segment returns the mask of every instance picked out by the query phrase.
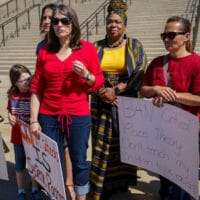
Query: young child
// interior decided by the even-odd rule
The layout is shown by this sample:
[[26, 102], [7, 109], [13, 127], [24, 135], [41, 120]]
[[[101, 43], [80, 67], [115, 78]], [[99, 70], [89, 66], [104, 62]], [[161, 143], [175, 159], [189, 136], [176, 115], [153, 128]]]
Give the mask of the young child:
[[[14, 145], [15, 165], [17, 183], [18, 189], [17, 200], [25, 200], [26, 196], [24, 187], [24, 183], [26, 163], [26, 158], [21, 136], [20, 132], [20, 128], [17, 122], [19, 119], [25, 122], [29, 123], [30, 119], [30, 98], [31, 94], [29, 90], [29, 86], [31, 82], [31, 73], [28, 68], [20, 64], [16, 64], [11, 67], [9, 74], [11, 83], [11, 87], [9, 89], [7, 93], [8, 97], [8, 107], [7, 105], [8, 113], [8, 120], [12, 127], [11, 132], [11, 141]], [[32, 179], [32, 200], [41, 200], [40, 193], [39, 195], [37, 182]]]

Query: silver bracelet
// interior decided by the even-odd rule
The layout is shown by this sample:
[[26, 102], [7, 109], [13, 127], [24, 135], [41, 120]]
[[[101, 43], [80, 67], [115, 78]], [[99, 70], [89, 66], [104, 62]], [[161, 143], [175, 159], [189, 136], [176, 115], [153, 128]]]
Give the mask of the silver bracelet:
[[87, 81], [93, 80], [92, 79], [92, 75], [89, 71], [86, 76], [83, 78]]
[[32, 121], [34, 122], [30, 122], [30, 126], [31, 125], [35, 123], [40, 123], [37, 121]]

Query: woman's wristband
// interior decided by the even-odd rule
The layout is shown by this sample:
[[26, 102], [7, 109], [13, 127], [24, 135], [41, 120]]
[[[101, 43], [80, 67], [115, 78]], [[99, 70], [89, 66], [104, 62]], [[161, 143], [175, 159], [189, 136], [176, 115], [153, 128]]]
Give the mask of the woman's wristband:
[[88, 72], [84, 78], [86, 80], [87, 84], [91, 86], [92, 85], [94, 84], [95, 80], [95, 76], [89, 72]]
[[34, 124], [35, 123], [40, 123], [37, 121], [33, 121], [29, 123], [31, 124], [30, 125]]
[[93, 80], [92, 79], [92, 75], [89, 71], [86, 76], [83, 78], [87, 81]]

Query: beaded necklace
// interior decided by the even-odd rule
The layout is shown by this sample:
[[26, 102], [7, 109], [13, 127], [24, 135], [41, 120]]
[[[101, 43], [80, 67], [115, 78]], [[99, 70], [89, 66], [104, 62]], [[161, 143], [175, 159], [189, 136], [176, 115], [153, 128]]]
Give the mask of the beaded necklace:
[[126, 40], [126, 35], [123, 35], [123, 37], [121, 37], [119, 41], [115, 42], [114, 44], [110, 44], [109, 39], [110, 38], [106, 37], [105, 42], [105, 46], [109, 48], [115, 48], [121, 45], [124, 41], [125, 38]]
[[119, 46], [123, 43], [124, 39], [122, 37], [120, 40], [113, 44], [108, 43], [108, 44], [105, 45], [110, 48], [114, 48]]

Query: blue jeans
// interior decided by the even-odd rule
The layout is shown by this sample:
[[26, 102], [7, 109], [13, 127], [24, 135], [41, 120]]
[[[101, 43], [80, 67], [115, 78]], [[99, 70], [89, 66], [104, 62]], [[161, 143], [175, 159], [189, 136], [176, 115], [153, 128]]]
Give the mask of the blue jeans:
[[87, 162], [87, 153], [88, 143], [91, 125], [91, 115], [86, 115], [88, 116], [83, 116], [79, 117], [75, 116], [71, 116], [72, 120], [72, 124], [70, 125], [69, 126], [70, 135], [67, 141], [72, 162], [73, 170], [73, 175], [75, 186], [75, 190], [76, 194], [81, 195], [87, 194], [89, 191], [89, 168]]
[[14, 144], [14, 148], [15, 162], [15, 170], [18, 172], [23, 172], [21, 171], [25, 170], [26, 164], [26, 157], [23, 144]]
[[59, 122], [58, 123], [58, 118], [57, 116], [45, 115], [40, 114], [38, 119], [40, 123], [42, 130], [43, 133], [55, 141], [56, 141], [58, 148], [61, 164], [61, 166], [64, 173], [64, 134], [62, 132], [61, 126]]
[[[62, 168], [64, 169], [64, 136], [67, 140], [68, 146], [73, 168], [73, 176], [75, 187], [75, 191], [77, 195], [86, 195], [89, 191], [89, 170], [87, 162], [87, 157], [86, 159], [87, 153], [88, 143], [91, 125], [91, 115], [83, 116], [71, 116], [72, 123], [68, 125], [64, 124], [64, 134], [62, 131], [62, 127], [61, 122], [58, 122], [58, 116], [41, 115], [40, 113], [39, 117], [39, 121], [41, 125], [43, 132], [51, 138], [56, 141], [58, 145]], [[69, 137], [66, 137], [68, 134], [69, 129]], [[67, 121], [64, 118], [63, 122]]]

